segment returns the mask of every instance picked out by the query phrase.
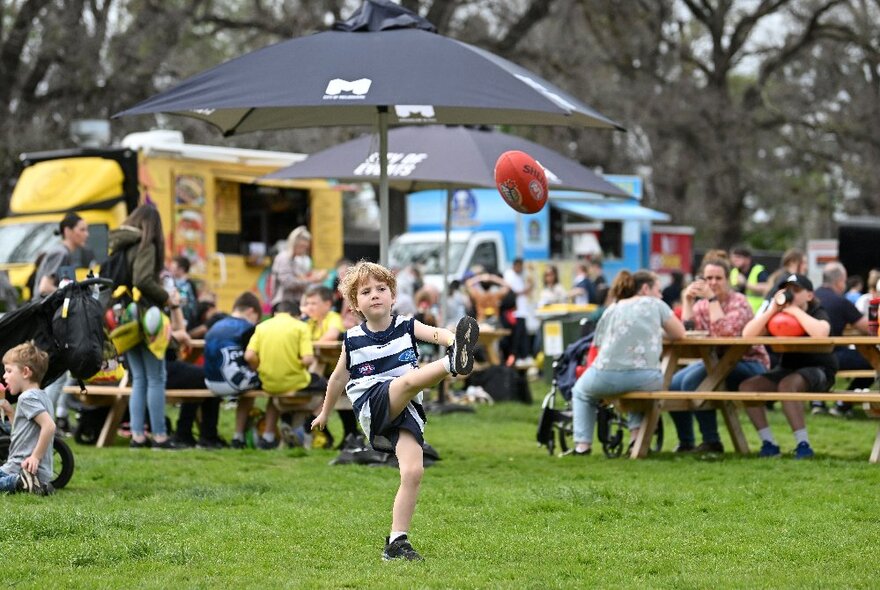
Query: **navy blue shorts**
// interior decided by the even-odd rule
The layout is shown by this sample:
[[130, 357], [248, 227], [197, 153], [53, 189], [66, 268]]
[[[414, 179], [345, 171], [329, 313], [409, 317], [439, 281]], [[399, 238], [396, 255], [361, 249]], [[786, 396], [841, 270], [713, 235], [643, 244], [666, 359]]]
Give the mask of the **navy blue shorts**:
[[389, 415], [389, 389], [391, 381], [386, 381], [372, 385], [357, 401], [353, 407], [372, 447], [376, 450], [394, 454], [399, 437], [399, 431], [403, 429], [411, 432], [419, 444], [424, 446], [423, 430], [427, 419], [422, 405], [412, 401], [408, 404], [400, 414], [392, 420]]

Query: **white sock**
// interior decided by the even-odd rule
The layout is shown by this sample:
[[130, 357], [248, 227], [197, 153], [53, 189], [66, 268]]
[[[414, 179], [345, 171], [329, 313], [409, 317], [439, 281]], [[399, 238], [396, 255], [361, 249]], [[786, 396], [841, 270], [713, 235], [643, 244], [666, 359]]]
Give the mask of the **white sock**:
[[407, 531], [391, 531], [389, 537], [389, 543], [392, 543], [399, 538], [407, 535]]
[[448, 355], [444, 355], [443, 360], [442, 358], [443, 365], [446, 371], [451, 373], [450, 357]]
[[799, 444], [803, 442], [809, 444], [809, 442], [806, 428], [802, 428], [793, 432], [795, 438], [797, 443]]
[[262, 438], [266, 441], [271, 443], [274, 442], [276, 437], [274, 432], [267, 432], [263, 433]]
[[769, 426], [758, 431], [759, 438], [763, 441], [765, 441], [775, 445], [777, 444]]
[[236, 432], [233, 436], [233, 440], [244, 441], [244, 433], [242, 432]]

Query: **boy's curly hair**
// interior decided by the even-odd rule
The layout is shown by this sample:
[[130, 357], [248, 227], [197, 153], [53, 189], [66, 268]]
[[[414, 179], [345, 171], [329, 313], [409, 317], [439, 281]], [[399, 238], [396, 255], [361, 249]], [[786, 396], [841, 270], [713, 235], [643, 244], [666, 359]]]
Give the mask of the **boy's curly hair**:
[[396, 297], [396, 278], [392, 271], [382, 265], [366, 261], [362, 260], [348, 270], [340, 282], [339, 289], [342, 294], [345, 298], [352, 310], [357, 310], [358, 315], [365, 319], [363, 315], [357, 308], [357, 294], [359, 287], [363, 284], [371, 277], [377, 281], [386, 284], [391, 291], [392, 297]]
[[22, 367], [28, 367], [32, 373], [32, 381], [40, 384], [48, 369], [49, 355], [38, 347], [32, 340], [16, 346], [8, 350], [3, 356], [2, 360], [3, 364], [13, 364]]

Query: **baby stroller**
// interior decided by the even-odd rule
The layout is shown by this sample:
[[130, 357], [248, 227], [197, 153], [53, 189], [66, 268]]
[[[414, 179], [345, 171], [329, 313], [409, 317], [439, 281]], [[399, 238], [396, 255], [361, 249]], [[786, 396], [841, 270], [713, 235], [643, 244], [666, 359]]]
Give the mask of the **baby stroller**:
[[[56, 380], [68, 370], [78, 379], [92, 376], [77, 374], [84, 365], [80, 363], [88, 353], [71, 350], [67, 341], [53, 329], [53, 323], [60, 314], [63, 306], [71, 313], [88, 313], [88, 324], [103, 326], [103, 315], [105, 304], [94, 300], [92, 289], [97, 288], [103, 294], [113, 285], [108, 279], [92, 278], [79, 282], [72, 282], [41, 300], [28, 303], [0, 318], [0, 358], [12, 347], [30, 340], [49, 355], [48, 369], [40, 385], [44, 387]], [[54, 457], [54, 478], [51, 483], [55, 489], [63, 488], [73, 475], [74, 459], [72, 451], [63, 439], [57, 435], [53, 441]], [[0, 459], [4, 463], [9, 451], [11, 423], [3, 422], [0, 426]], [[98, 351], [103, 350], [103, 337], [101, 342], [91, 343], [89, 348]], [[18, 396], [6, 393], [10, 403], [15, 403]], [[84, 305], [70, 304], [75, 298]]]
[[[571, 402], [572, 388], [586, 365], [586, 358], [593, 339], [593, 328], [582, 319], [582, 325], [588, 333], [568, 346], [560, 357], [553, 362], [553, 378], [550, 390], [543, 400], [536, 438], [539, 444], [547, 447], [549, 455], [553, 455], [558, 440], [561, 455], [569, 452], [568, 438], [573, 435]], [[616, 410], [613, 403], [605, 403], [599, 407], [597, 418], [597, 435], [606, 457], [613, 458], [621, 456], [624, 449], [623, 445], [624, 431], [628, 426], [624, 416]], [[663, 423], [661, 419], [658, 423], [651, 449], [656, 452], [662, 448], [663, 436]], [[561, 395], [565, 404], [564, 409], [557, 409], [557, 394]]]

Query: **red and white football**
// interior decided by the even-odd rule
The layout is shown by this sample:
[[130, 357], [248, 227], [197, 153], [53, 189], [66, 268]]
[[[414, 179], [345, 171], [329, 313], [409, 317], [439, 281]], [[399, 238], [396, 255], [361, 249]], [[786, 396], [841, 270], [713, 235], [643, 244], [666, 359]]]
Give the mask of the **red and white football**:
[[531, 214], [540, 211], [546, 203], [548, 198], [548, 185], [544, 169], [530, 156], [523, 152], [514, 150], [505, 152], [499, 156], [496, 162], [494, 171], [496, 186], [503, 199], [515, 210], [522, 213]]

